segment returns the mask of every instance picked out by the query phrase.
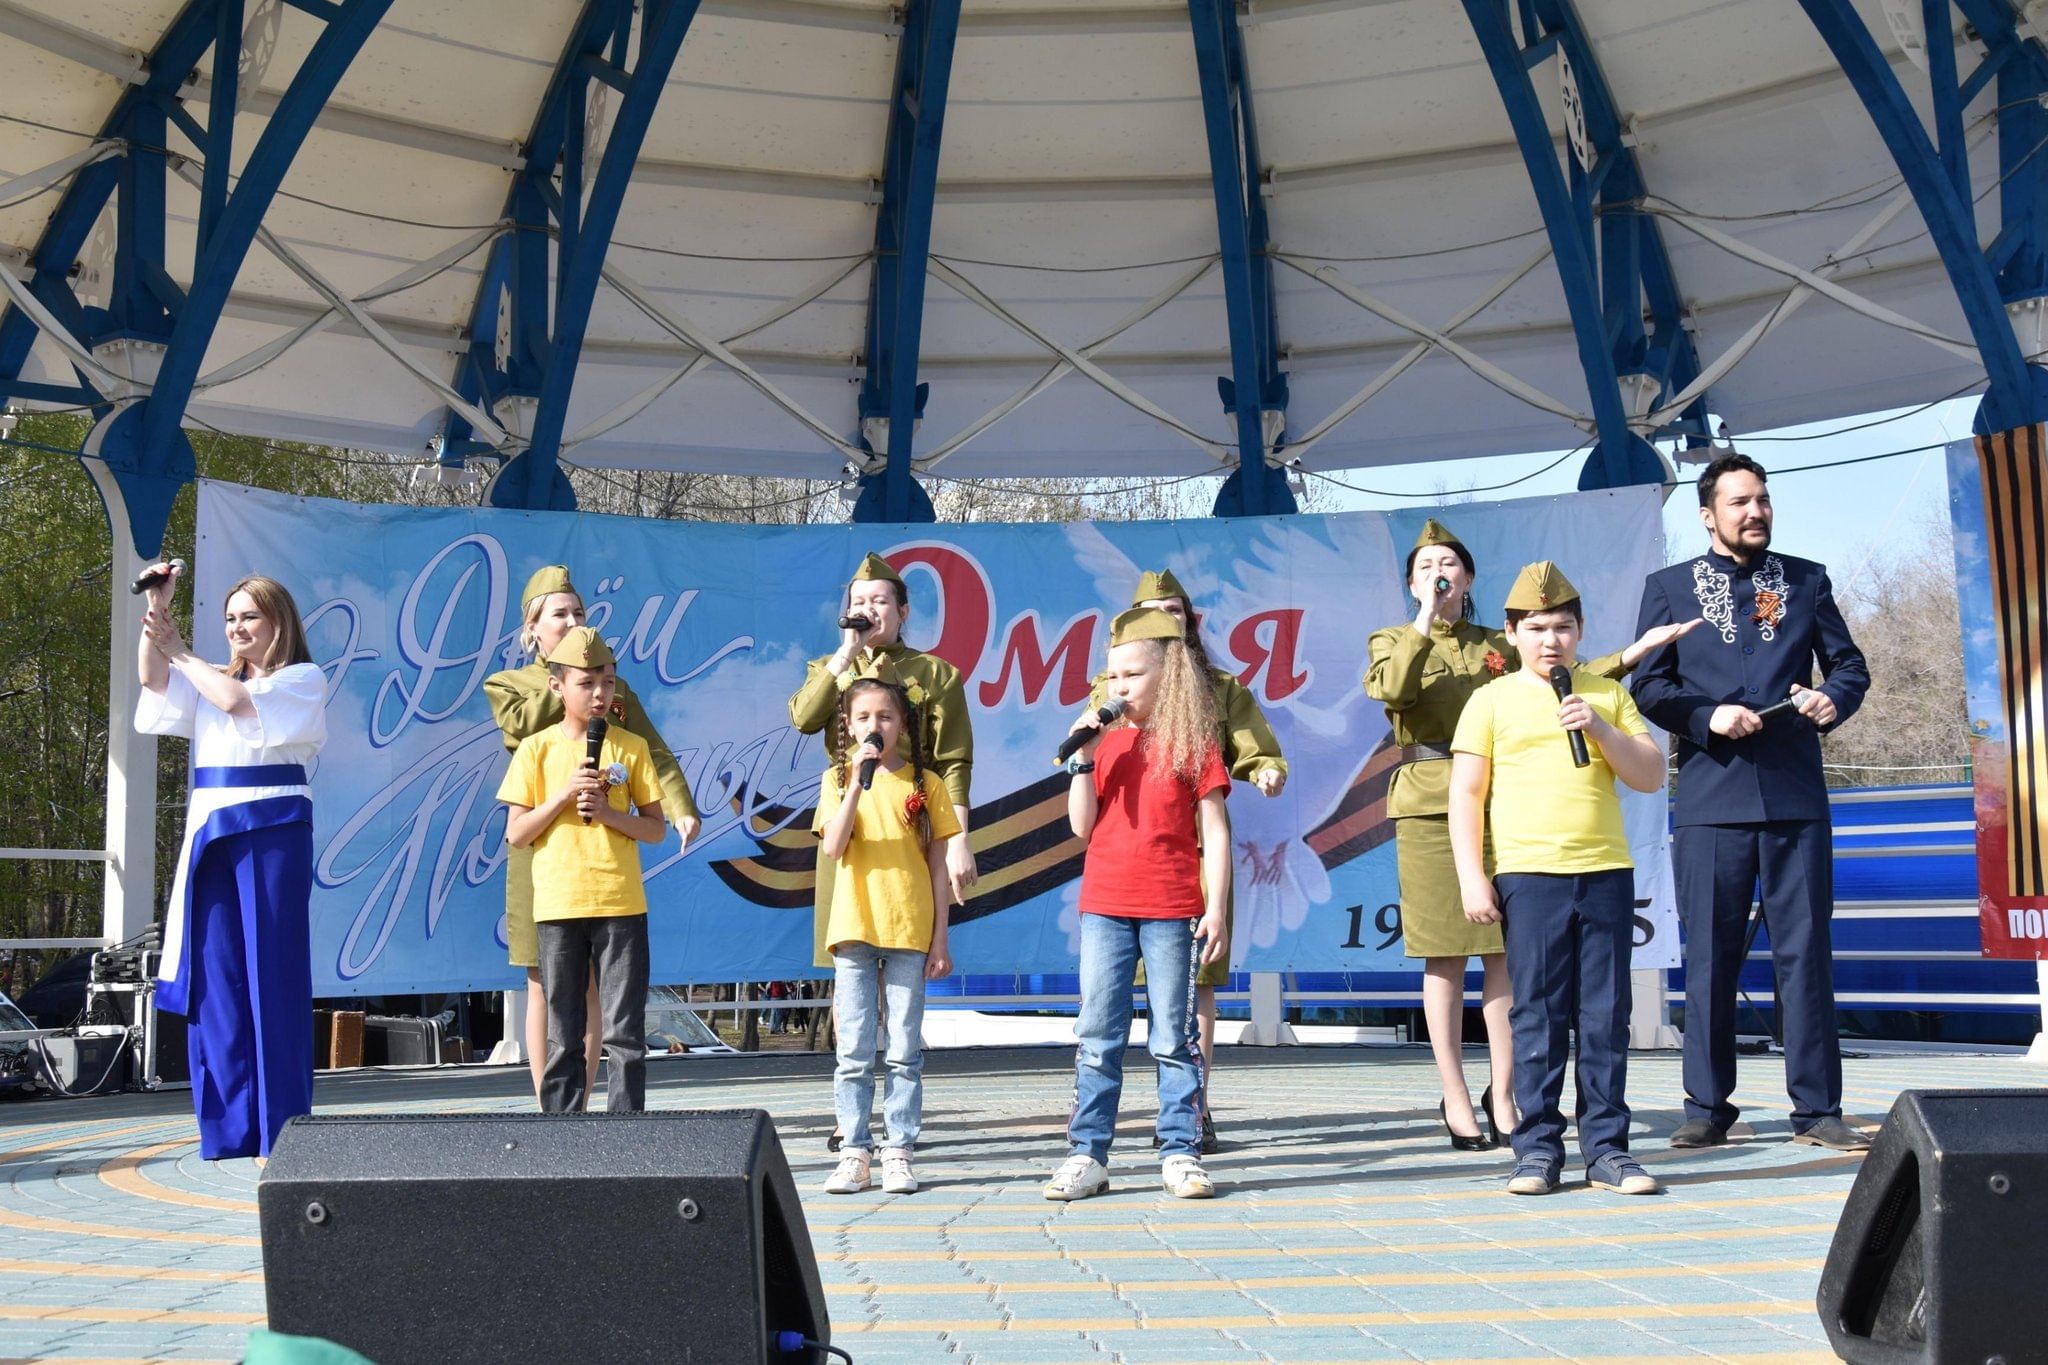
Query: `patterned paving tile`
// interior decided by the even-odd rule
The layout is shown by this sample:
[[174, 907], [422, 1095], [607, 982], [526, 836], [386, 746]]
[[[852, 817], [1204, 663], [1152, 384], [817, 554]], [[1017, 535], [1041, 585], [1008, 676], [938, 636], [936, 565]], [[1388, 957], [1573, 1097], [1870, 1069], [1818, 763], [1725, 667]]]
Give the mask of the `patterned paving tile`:
[[[1225, 1055], [1214, 1094], [1226, 1149], [1210, 1162], [1222, 1197], [1184, 1204], [1160, 1192], [1150, 1136], [1150, 1079], [1134, 1064], [1112, 1162], [1114, 1192], [1074, 1206], [1045, 1202], [1038, 1188], [1059, 1161], [1072, 1066], [1063, 1051], [938, 1053], [929, 1060], [920, 1195], [827, 1196], [830, 1059], [748, 1058], [657, 1067], [649, 1102], [662, 1109], [759, 1107], [773, 1114], [798, 1184], [838, 1341], [863, 1365], [944, 1360], [974, 1365], [1255, 1361], [1722, 1361], [1774, 1365], [1829, 1358], [1811, 1296], [1858, 1159], [1791, 1146], [1779, 1064], [1743, 1059], [1746, 1140], [1701, 1152], [1672, 1152], [1663, 1140], [1681, 1119], [1678, 1062], [1667, 1055], [1632, 1059], [1635, 1152], [1668, 1186], [1663, 1198], [1627, 1200], [1585, 1189], [1571, 1164], [1561, 1193], [1536, 1201], [1505, 1196], [1506, 1155], [1451, 1153], [1434, 1121], [1434, 1067], [1420, 1050], [1350, 1049]], [[0, 1106], [0, 1358], [234, 1359], [263, 1310], [254, 1162], [201, 1162], [184, 1094]], [[524, 1072], [468, 1070], [323, 1077], [316, 1099], [322, 1112], [525, 1111]], [[1851, 1111], [1879, 1117], [1908, 1086], [2038, 1085], [2040, 1076], [2014, 1057], [1850, 1058], [1846, 1070]]]

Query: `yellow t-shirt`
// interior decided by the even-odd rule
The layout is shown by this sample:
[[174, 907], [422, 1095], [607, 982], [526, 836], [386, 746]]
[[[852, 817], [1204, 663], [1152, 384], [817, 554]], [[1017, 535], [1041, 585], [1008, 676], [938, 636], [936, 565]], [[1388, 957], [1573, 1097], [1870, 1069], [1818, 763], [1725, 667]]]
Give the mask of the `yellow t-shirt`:
[[[1548, 683], [1519, 671], [1474, 692], [1459, 718], [1451, 748], [1491, 759], [1489, 810], [1496, 873], [1574, 874], [1632, 867], [1614, 773], [1589, 736], [1589, 766], [1574, 767], [1566, 732], [1557, 723], [1558, 700]], [[1574, 668], [1573, 686], [1599, 716], [1628, 735], [1643, 735], [1648, 731], [1628, 691], [1620, 683]]]
[[[860, 795], [854, 834], [841, 858], [826, 861], [832, 880], [826, 945], [857, 942], [880, 948], [928, 952], [936, 917], [927, 855], [903, 813], [914, 788], [908, 763], [894, 772], [878, 767], [870, 789]], [[934, 840], [949, 838], [961, 832], [954, 806], [944, 782], [928, 769], [923, 773], [923, 788]], [[834, 771], [828, 768], [822, 780], [812, 831], [821, 834], [841, 804], [841, 790]]]
[[[647, 912], [637, 841], [601, 823], [584, 824], [571, 805], [531, 844], [534, 921], [643, 915]], [[586, 755], [586, 740], [569, 736], [558, 724], [522, 739], [496, 796], [502, 802], [535, 809], [567, 785]], [[661, 798], [646, 740], [614, 725], [603, 740], [601, 767], [622, 767], [626, 780], [611, 786], [606, 797], [614, 812], [655, 805]]]

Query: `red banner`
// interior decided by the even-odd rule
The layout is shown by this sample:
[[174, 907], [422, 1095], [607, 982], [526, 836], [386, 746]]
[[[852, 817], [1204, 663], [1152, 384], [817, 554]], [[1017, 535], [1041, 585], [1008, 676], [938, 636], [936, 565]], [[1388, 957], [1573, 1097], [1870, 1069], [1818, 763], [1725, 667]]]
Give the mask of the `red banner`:
[[[2048, 957], [2048, 583], [2043, 583], [2048, 549], [2048, 472], [2043, 470], [2043, 429], [2037, 425], [1976, 438], [1977, 487], [1953, 480], [1966, 660], [1971, 679], [1972, 738], [1982, 953], [1987, 957], [2033, 959]], [[1983, 675], [1990, 664], [1972, 624], [1988, 618], [1996, 636], [1995, 687]], [[1981, 517], [1971, 515], [1969, 492], [1981, 497]], [[1988, 612], [1971, 609], [1988, 585]]]

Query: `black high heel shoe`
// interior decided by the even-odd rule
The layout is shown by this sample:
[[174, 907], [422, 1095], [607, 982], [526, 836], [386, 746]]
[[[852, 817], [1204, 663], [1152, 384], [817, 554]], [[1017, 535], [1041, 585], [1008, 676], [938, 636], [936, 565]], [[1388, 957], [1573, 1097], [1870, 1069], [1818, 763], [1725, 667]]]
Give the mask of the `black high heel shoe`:
[[1446, 1101], [1439, 1100], [1439, 1115], [1445, 1131], [1449, 1136], [1451, 1149], [1466, 1152], [1480, 1152], [1492, 1150], [1494, 1143], [1483, 1134], [1463, 1135], [1456, 1132], [1448, 1122]]
[[1490, 1085], [1484, 1089], [1479, 1105], [1485, 1115], [1492, 1142], [1495, 1146], [1507, 1146], [1491, 1103], [1491, 1089]]

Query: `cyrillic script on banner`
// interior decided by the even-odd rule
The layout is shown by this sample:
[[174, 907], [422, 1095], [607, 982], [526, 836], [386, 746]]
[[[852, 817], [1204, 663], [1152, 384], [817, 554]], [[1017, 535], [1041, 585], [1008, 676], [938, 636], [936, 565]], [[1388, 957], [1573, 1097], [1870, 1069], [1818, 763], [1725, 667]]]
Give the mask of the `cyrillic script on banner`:
[[[1277, 799], [1238, 783], [1229, 796], [1237, 886], [1232, 963], [1250, 971], [1403, 971], [1394, 851], [1383, 799], [1393, 756], [1384, 712], [1361, 691], [1371, 631], [1414, 619], [1402, 564], [1426, 514], [1447, 519], [1478, 560], [1478, 619], [1492, 622], [1520, 565], [1553, 558], [1585, 595], [1587, 658], [1630, 640], [1644, 576], [1663, 563], [1659, 489], [1641, 487], [1446, 509], [1136, 523], [744, 526], [564, 513], [355, 505], [201, 482], [194, 612], [203, 652], [227, 587], [250, 571], [276, 575], [295, 595], [329, 685], [328, 742], [312, 778], [317, 866], [312, 904], [315, 990], [322, 997], [501, 988], [520, 979], [504, 959], [504, 809], [493, 800], [508, 757], [481, 690], [490, 673], [519, 664], [520, 586], [538, 565], [563, 562], [690, 783], [706, 823], [693, 845], [642, 845], [655, 981], [674, 983], [812, 976], [813, 807], [827, 759], [821, 738], [796, 733], [785, 707], [809, 660], [832, 652], [846, 577], [869, 549], [886, 555], [913, 594], [905, 639], [961, 669], [974, 724], [973, 822], [981, 884], [953, 917], [951, 950], [961, 972], [1042, 973], [1075, 970], [1081, 848], [1066, 828], [1066, 778], [1050, 761], [1103, 663], [1107, 628], [1145, 569], [1170, 568], [1193, 594], [1212, 661], [1240, 676], [1274, 725], [1292, 773]], [[1624, 793], [1639, 882], [1638, 967], [1677, 963], [1663, 796]]]
[[2048, 488], [2043, 482], [2044, 429], [2037, 425], [1951, 443], [1946, 450], [1970, 732], [1979, 891], [1980, 949], [1987, 958], [2038, 959], [2048, 955], [2048, 582]]

